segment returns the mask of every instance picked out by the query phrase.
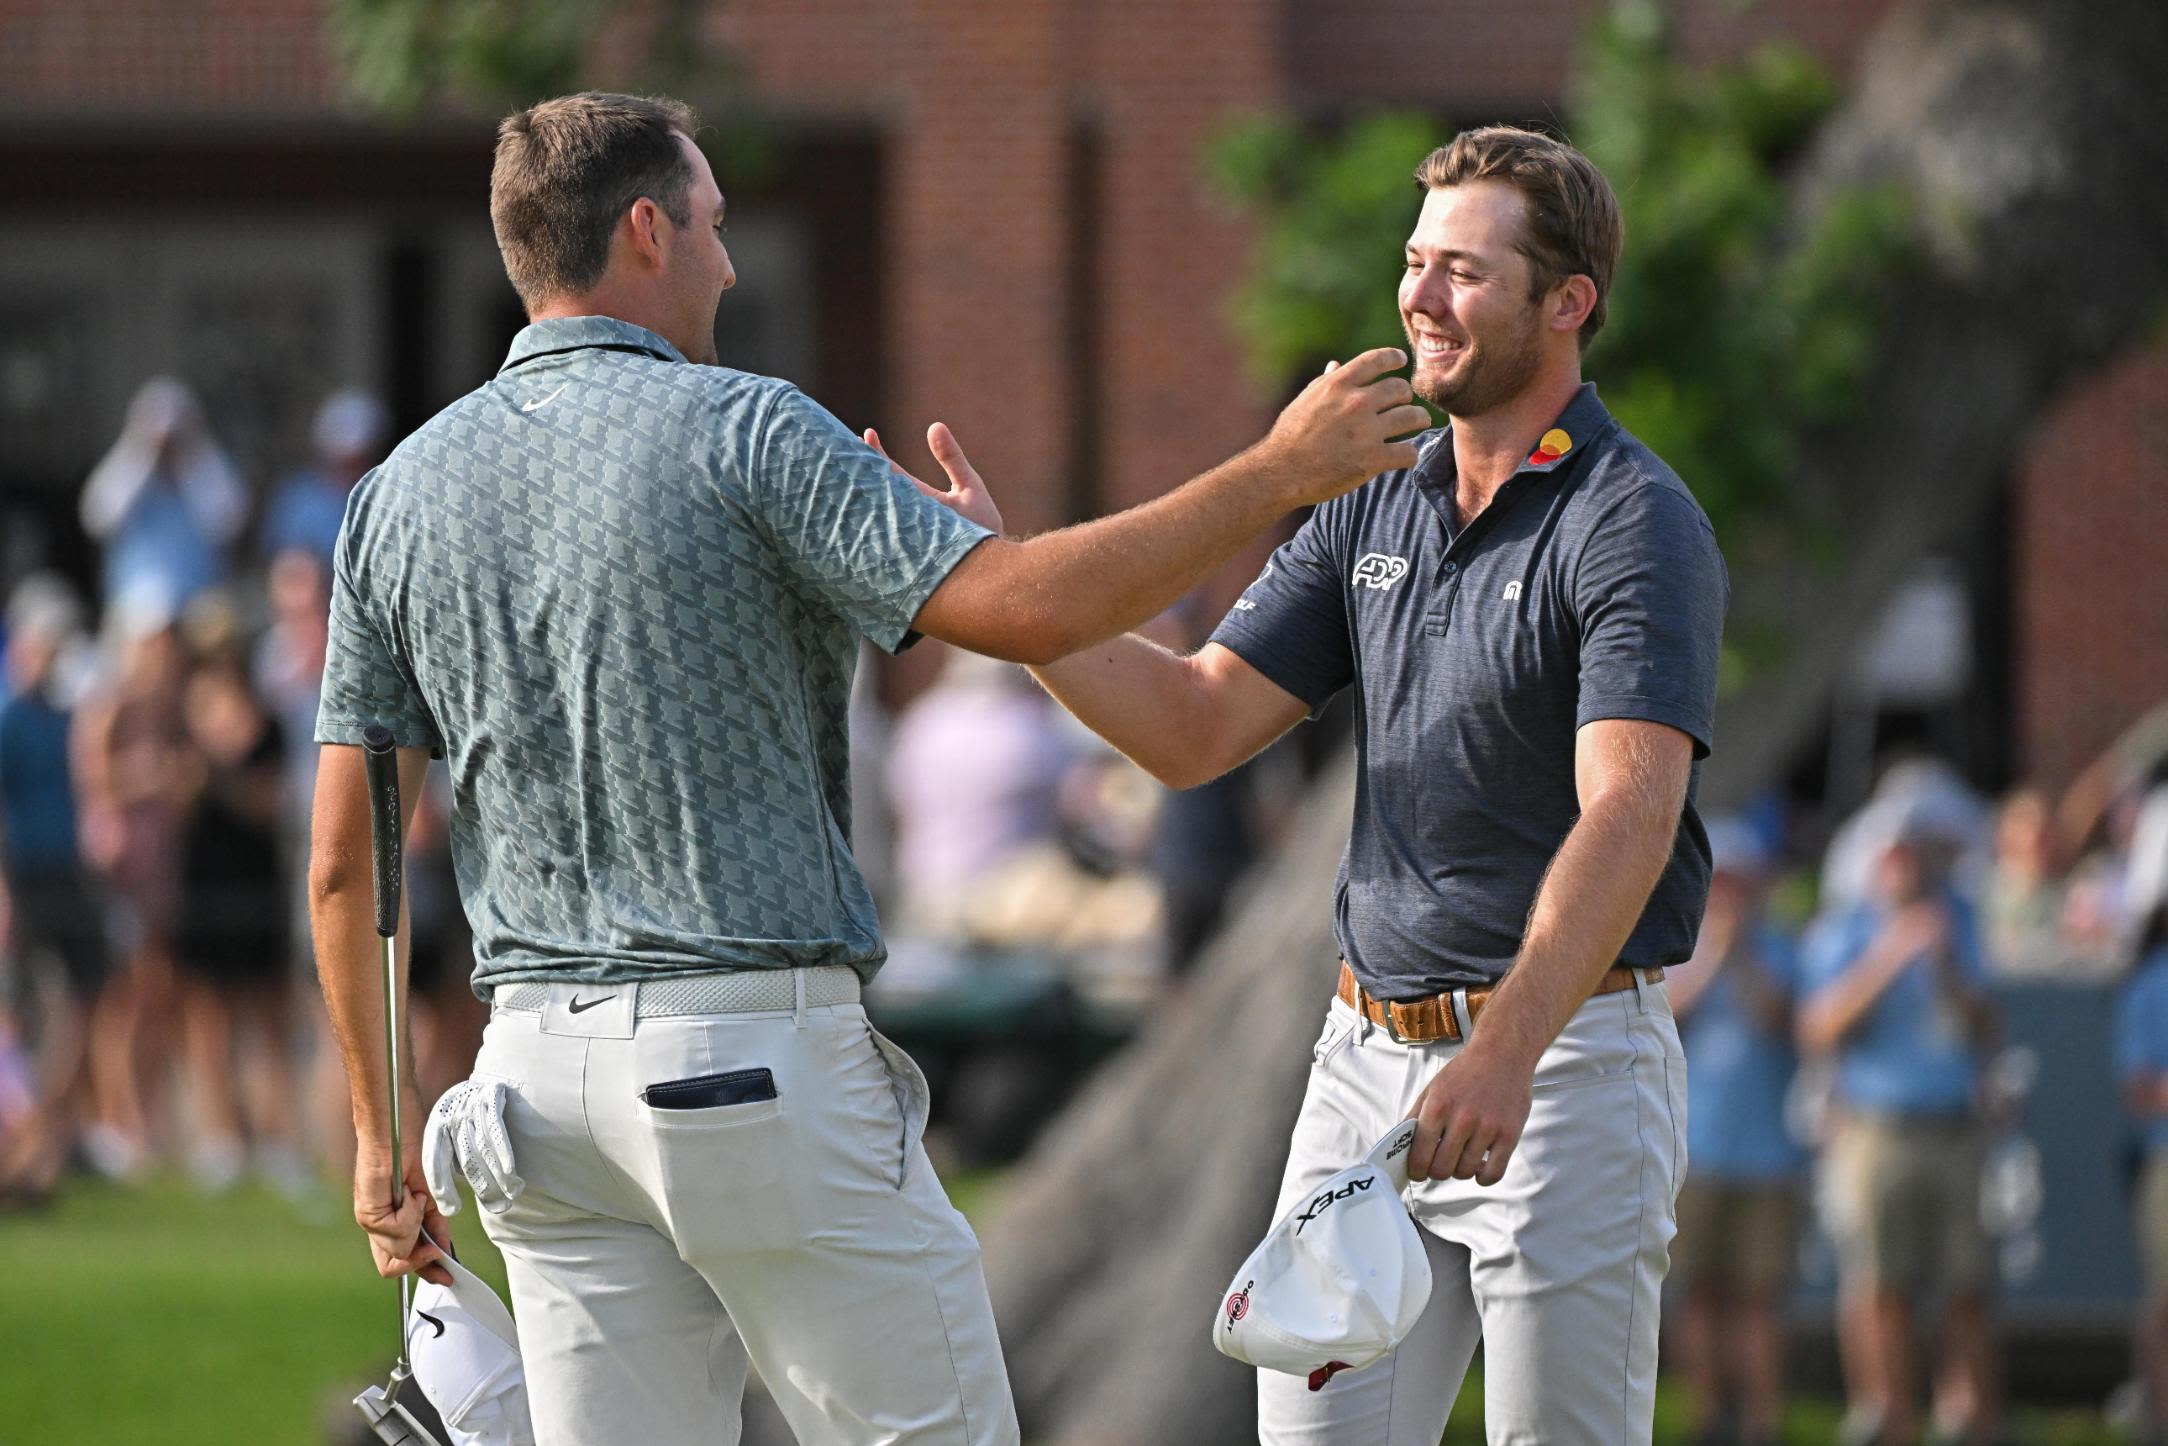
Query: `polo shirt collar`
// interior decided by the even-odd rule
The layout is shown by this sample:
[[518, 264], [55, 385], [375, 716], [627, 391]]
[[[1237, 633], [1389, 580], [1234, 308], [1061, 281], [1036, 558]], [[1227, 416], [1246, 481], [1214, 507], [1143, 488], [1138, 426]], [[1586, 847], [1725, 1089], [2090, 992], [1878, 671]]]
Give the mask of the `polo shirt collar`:
[[1543, 433], [1519, 471], [1545, 473], [1553, 471], [1573, 452], [1594, 442], [1610, 423], [1610, 414], [1598, 397], [1594, 382], [1583, 382], [1576, 394], [1549, 429]]
[[[1615, 425], [1593, 382], [1583, 382], [1573, 399], [1539, 438], [1536, 446], [1513, 477], [1509, 479], [1476, 522], [1502, 512], [1527, 489], [1527, 478], [1551, 474], [1570, 457], [1576, 458]], [[1454, 514], [1456, 467], [1450, 424], [1434, 433], [1419, 456], [1412, 475], [1420, 493], [1444, 521], [1448, 536], [1459, 541]]]
[[[1595, 382], [1583, 382], [1573, 399], [1538, 440], [1537, 445], [1515, 475], [1551, 473], [1568, 457], [1594, 443], [1612, 424], [1611, 415], [1598, 396]], [[1456, 471], [1450, 423], [1431, 436], [1416, 464], [1417, 481], [1430, 489], [1441, 488], [1450, 499]]]
[[500, 373], [546, 355], [593, 348], [640, 352], [666, 361], [685, 362], [687, 358], [662, 336], [638, 325], [608, 316], [581, 316], [548, 319], [528, 324], [515, 337]]

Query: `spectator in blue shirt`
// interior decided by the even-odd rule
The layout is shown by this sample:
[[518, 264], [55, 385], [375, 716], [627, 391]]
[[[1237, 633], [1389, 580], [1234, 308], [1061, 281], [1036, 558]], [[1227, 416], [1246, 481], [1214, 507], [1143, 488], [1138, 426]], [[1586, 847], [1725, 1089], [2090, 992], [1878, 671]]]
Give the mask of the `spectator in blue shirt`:
[[234, 466], [210, 432], [194, 393], [179, 380], [163, 376], [145, 383], [131, 403], [120, 437], [87, 479], [81, 501], [82, 526], [103, 548], [103, 603], [179, 614], [199, 593], [225, 580], [227, 551], [246, 520], [248, 494]]
[[2139, 1376], [2146, 1386], [2149, 1441], [2168, 1440], [2168, 904], [2154, 908], [2141, 938], [2141, 960], [2124, 991], [2118, 1014], [2117, 1065], [2126, 1104], [2142, 1132], [2143, 1162], [2134, 1201], [2134, 1233], [2140, 1245], [2145, 1293], [2135, 1337]]
[[55, 695], [54, 668], [74, 630], [72, 602], [39, 583], [27, 584], [9, 609], [5, 700], [0, 702], [0, 852], [18, 952], [33, 962], [50, 956], [61, 968], [67, 987], [55, 1012], [43, 1021], [38, 1110], [0, 1158], [0, 1196], [38, 1197], [50, 1190], [67, 1158], [79, 1129], [91, 1122], [93, 1063], [97, 1053], [115, 1046], [109, 1011], [99, 1008], [109, 974], [101, 910], [91, 892], [77, 847], [77, 812], [70, 767], [71, 714]]
[[314, 556], [328, 575], [348, 496], [361, 477], [382, 458], [390, 419], [384, 405], [369, 392], [351, 388], [332, 393], [320, 406], [312, 426], [313, 460], [282, 479], [269, 501], [260, 532], [259, 549], [266, 561], [292, 549]]
[[1981, 1063], [1996, 1031], [1974, 912], [1947, 883], [1956, 845], [1928, 808], [1893, 810], [1878, 844], [1869, 895], [1819, 920], [1807, 940], [1798, 1036], [1803, 1050], [1834, 1060], [1837, 1086], [1826, 1157], [1841, 1271], [1840, 1334], [1852, 1405], [1843, 1439], [1862, 1442], [1911, 1440], [1916, 1433], [1917, 1307], [1938, 1295], [1943, 1298], [1946, 1364], [1936, 1392], [1935, 1427], [1943, 1440], [1989, 1440], [1995, 1431], [1993, 1350], [1986, 1309], [1988, 1251], [1979, 1213], [1983, 1142], [1976, 1102]]
[[1690, 1388], [1697, 1441], [1723, 1440], [1726, 1395], [1737, 1393], [1737, 1439], [1752, 1446], [1778, 1440], [1783, 1409], [1785, 1344], [1781, 1308], [1790, 1284], [1797, 1237], [1799, 1175], [1806, 1157], [1785, 1123], [1785, 1104], [1797, 1062], [1792, 1036], [1798, 965], [1791, 939], [1763, 913], [1769, 862], [1757, 835], [1738, 820], [1721, 819], [1707, 826], [1713, 860], [1710, 899], [1692, 960], [1671, 991], [1689, 1067], [1689, 1174], [1680, 1196], [1673, 1264], [1685, 1295], [1679, 1347]]

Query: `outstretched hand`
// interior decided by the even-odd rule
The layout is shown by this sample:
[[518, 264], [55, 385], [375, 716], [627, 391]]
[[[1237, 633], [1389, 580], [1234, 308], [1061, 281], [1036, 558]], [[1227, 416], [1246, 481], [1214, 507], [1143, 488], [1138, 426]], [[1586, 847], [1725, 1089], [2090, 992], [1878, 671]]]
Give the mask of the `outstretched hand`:
[[998, 535], [1003, 532], [1003, 519], [985, 485], [946, 424], [937, 422], [930, 426], [926, 435], [929, 448], [951, 484], [945, 489], [932, 486], [908, 471], [887, 454], [875, 429], [867, 428], [862, 435], [865, 442], [891, 464], [893, 469], [924, 493]]
[[1330, 499], [1385, 471], [1413, 466], [1417, 455], [1412, 436], [1430, 426], [1429, 413], [1416, 403], [1409, 380], [1392, 373], [1407, 364], [1407, 354], [1396, 348], [1378, 348], [1362, 353], [1345, 364], [1331, 364], [1283, 409], [1261, 446], [1271, 449], [1289, 471], [1293, 492], [1289, 505], [1306, 505]]

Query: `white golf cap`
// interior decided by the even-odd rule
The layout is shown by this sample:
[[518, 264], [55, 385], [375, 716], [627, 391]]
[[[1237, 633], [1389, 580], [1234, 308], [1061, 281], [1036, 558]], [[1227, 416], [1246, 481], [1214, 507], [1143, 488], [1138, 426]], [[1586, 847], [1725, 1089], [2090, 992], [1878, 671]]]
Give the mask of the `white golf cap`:
[[416, 1283], [408, 1325], [408, 1349], [414, 1378], [443, 1421], [451, 1446], [535, 1446], [513, 1316], [488, 1283], [447, 1254], [442, 1259], [454, 1278], [450, 1287], [423, 1280]]
[[1354, 1167], [1332, 1176], [1279, 1220], [1233, 1278], [1215, 1316], [1212, 1339], [1223, 1354], [1256, 1366], [1306, 1377], [1316, 1391], [1337, 1371], [1367, 1366], [1393, 1350], [1414, 1326], [1430, 1298], [1432, 1279], [1424, 1245], [1401, 1197], [1408, 1183], [1408, 1154], [1417, 1127], [1411, 1119], [1395, 1127]]

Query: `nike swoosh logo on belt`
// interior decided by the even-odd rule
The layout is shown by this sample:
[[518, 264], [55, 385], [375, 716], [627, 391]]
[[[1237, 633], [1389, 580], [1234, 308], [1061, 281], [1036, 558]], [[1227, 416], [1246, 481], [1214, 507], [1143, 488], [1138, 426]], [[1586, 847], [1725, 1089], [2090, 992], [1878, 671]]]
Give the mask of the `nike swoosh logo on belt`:
[[613, 996], [603, 996], [591, 1001], [582, 1002], [576, 995], [568, 1005], [568, 1012], [572, 1014], [581, 1013], [607, 1002]]

